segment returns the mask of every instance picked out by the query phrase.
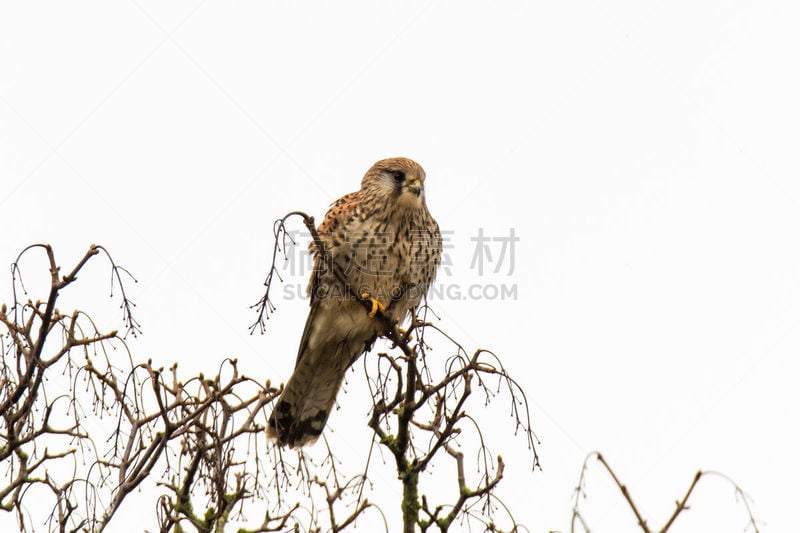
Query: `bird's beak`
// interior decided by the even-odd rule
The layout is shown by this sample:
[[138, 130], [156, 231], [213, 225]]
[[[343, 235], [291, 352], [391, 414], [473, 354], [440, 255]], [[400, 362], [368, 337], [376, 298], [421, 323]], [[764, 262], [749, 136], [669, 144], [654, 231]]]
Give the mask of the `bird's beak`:
[[415, 194], [419, 195], [423, 187], [420, 179], [416, 178], [409, 181], [407, 184], [408, 189]]

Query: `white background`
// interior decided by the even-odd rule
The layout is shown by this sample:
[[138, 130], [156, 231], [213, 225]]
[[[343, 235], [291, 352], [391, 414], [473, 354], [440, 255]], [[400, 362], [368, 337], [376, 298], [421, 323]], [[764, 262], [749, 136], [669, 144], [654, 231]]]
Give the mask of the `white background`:
[[[503, 415], [489, 429], [510, 467], [498, 493], [530, 531], [568, 530], [574, 488], [586, 453], [600, 449], [629, 488], [651, 527], [660, 528], [698, 469], [720, 470], [738, 482], [753, 498], [753, 511], [763, 532], [796, 530], [799, 458], [800, 210], [800, 101], [798, 9], [792, 2], [717, 1], [545, 2], [485, 6], [440, 2], [334, 4], [270, 2], [2, 2], [0, 28], [0, 259], [8, 265], [29, 242], [51, 242], [64, 269], [72, 265], [93, 241], [102, 244], [140, 280], [131, 290], [145, 335], [129, 343], [136, 358], [179, 363], [186, 374], [214, 371], [223, 357], [237, 356], [247, 374], [280, 382], [292, 369], [307, 302], [280, 297], [266, 336], [247, 335], [270, 254], [272, 221], [295, 208], [322, 218], [329, 202], [357, 188], [364, 171], [378, 158], [410, 156], [426, 167], [428, 207], [451, 236], [451, 273], [440, 273], [439, 282], [464, 288], [472, 284], [517, 286], [518, 299], [441, 299], [433, 302], [444, 326], [469, 348], [492, 347], [528, 393], [543, 469], [532, 473], [524, 443]], [[707, 478], [673, 531], [743, 531], [748, 519], [731, 486], [718, 478]], [[638, 531], [633, 515], [597, 466], [588, 471], [586, 518], [595, 531]], [[358, 371], [330, 422], [332, 439], [367, 441], [365, 393]], [[119, 327], [117, 304], [107, 298], [107, 267], [99, 261], [83, 274], [87, 288], [72, 300], [107, 329]], [[478, 228], [490, 237], [519, 236], [513, 263], [485, 269], [482, 279], [471, 265]], [[398, 487], [388, 467], [382, 493], [391, 516]], [[9, 301], [10, 276], [4, 268], [0, 296]], [[287, 284], [305, 286], [304, 274], [287, 278]], [[13, 516], [1, 515], [0, 524], [13, 529]], [[111, 530], [128, 530], [131, 523], [117, 522]]]

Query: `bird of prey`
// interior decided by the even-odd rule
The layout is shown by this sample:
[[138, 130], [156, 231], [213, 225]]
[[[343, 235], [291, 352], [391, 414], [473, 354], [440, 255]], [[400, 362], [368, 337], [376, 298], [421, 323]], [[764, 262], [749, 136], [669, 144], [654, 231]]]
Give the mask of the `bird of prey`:
[[[343, 196], [333, 204], [318, 229], [325, 251], [323, 255], [312, 242], [311, 250], [314, 255], [314, 268], [309, 282], [310, 310], [300, 343], [295, 368], [268, 420], [267, 436], [281, 446], [300, 447], [315, 442], [323, 430], [346, 372], [362, 353], [367, 352], [383, 330], [382, 323], [374, 316], [377, 309], [401, 323], [414, 313], [433, 281], [440, 261], [442, 245], [440, 230], [426, 207], [424, 186], [425, 172], [419, 164], [407, 158], [397, 157], [378, 161], [364, 174], [360, 190]], [[373, 306], [370, 313], [351, 293], [348, 287], [341, 283], [325, 260], [335, 263], [346, 278], [348, 285], [364, 298], [371, 299]]]

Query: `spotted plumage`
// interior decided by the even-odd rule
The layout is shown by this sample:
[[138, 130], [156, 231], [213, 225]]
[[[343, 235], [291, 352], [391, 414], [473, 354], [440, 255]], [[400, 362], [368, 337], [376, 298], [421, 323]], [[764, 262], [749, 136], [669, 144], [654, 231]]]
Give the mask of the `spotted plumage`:
[[[385, 309], [386, 313], [402, 323], [420, 303], [434, 279], [440, 260], [442, 244], [438, 226], [427, 209], [424, 190], [425, 172], [419, 164], [407, 158], [391, 158], [376, 162], [363, 177], [360, 190], [343, 196], [333, 204], [318, 229], [327, 257], [336, 263], [347, 278], [348, 284], [360, 294], [367, 294]], [[311, 307], [300, 344], [295, 368], [269, 418], [267, 434], [280, 445], [297, 447], [312, 443], [319, 437], [329, 416], [346, 371], [362, 353], [369, 350], [381, 330], [381, 323], [370, 315], [326, 265], [319, 250], [312, 244], [311, 249], [314, 256], [314, 270], [308, 285]]]

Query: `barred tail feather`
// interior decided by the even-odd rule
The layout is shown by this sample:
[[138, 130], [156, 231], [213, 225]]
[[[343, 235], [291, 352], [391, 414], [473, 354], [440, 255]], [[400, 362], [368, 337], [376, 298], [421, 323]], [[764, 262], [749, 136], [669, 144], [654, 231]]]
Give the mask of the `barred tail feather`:
[[287, 383], [268, 420], [267, 434], [268, 438], [275, 440], [278, 445], [296, 448], [314, 443], [320, 435], [332, 410], [336, 395], [343, 379], [346, 368], [337, 371], [333, 368], [324, 368], [310, 363], [315, 358], [308, 357], [300, 361], [292, 376]]

